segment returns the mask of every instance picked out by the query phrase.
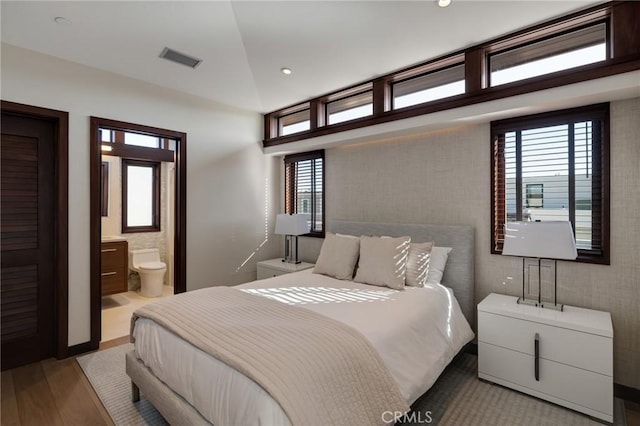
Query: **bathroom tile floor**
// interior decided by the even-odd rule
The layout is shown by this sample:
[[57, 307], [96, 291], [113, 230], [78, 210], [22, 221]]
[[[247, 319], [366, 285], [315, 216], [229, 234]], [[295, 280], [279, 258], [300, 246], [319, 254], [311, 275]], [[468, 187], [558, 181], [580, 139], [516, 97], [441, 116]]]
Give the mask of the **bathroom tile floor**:
[[[102, 297], [102, 337], [101, 341], [108, 341], [120, 337], [129, 335], [130, 330], [130, 322], [132, 313], [139, 307], [159, 299], [160, 298], [147, 298], [140, 295], [139, 291], [130, 291], [128, 292]], [[163, 288], [163, 297], [173, 295], [174, 288], [166, 285]]]

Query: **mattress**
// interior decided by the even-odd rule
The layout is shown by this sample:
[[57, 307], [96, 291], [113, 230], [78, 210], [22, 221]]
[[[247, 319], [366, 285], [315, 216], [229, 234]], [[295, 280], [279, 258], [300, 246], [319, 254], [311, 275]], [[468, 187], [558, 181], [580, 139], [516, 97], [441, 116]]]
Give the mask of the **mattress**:
[[[396, 382], [408, 404], [412, 403], [432, 386], [436, 379], [462, 347], [472, 339], [474, 335], [450, 289], [434, 282], [422, 288], [407, 287], [400, 291], [347, 281], [338, 280], [306, 270], [236, 286], [243, 291], [309, 309], [350, 325], [366, 337], [378, 352]], [[142, 318], [137, 320], [134, 332], [136, 354], [154, 374], [199, 411], [204, 418], [217, 425], [290, 425], [287, 416], [267, 392], [250, 379], [181, 339], [152, 321]]]

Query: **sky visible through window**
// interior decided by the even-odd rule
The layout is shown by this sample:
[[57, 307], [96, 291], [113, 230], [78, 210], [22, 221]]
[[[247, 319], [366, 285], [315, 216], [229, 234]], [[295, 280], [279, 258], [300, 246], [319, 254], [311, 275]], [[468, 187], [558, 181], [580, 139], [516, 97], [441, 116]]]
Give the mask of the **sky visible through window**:
[[296, 133], [310, 129], [310, 122], [309, 120], [305, 120], [300, 122], [289, 125], [283, 126], [282, 128], [281, 135], [283, 136], [291, 134]]
[[606, 60], [606, 43], [596, 45], [568, 52], [533, 61], [502, 70], [491, 72], [491, 86], [495, 86], [546, 74], [575, 67]]
[[456, 95], [465, 93], [465, 80], [461, 80], [455, 82], [427, 89], [404, 95], [396, 97], [394, 97], [394, 109], [396, 109], [416, 105], [423, 103]]
[[149, 167], [129, 165], [127, 171], [127, 225], [131, 227], [136, 226], [153, 226], [153, 168]]
[[373, 114], [373, 105], [371, 104], [364, 105], [346, 110], [329, 115], [329, 125], [343, 122], [362, 117], [368, 116]]

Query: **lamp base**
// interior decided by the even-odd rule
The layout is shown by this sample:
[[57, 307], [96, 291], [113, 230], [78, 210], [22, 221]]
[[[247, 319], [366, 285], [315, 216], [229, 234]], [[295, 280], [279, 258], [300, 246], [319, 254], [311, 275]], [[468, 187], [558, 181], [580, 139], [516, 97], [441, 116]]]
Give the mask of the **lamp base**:
[[517, 304], [521, 304], [533, 306], [535, 306], [537, 307], [542, 305], [536, 300], [530, 299], [526, 299], [522, 297], [518, 297], [517, 302]]
[[544, 302], [540, 305], [543, 309], [544, 308], [555, 310], [562, 312], [563, 312], [564, 305], [562, 304], [548, 302]]
[[294, 264], [299, 264], [302, 262], [299, 260], [295, 261], [297, 260], [283, 258], [281, 261], [285, 263]]

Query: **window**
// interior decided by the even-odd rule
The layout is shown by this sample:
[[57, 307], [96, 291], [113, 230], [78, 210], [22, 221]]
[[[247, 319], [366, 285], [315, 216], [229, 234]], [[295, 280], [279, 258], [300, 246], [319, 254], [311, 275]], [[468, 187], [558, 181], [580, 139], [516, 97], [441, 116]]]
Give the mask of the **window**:
[[[278, 121], [280, 117], [302, 109], [301, 104], [265, 114], [263, 147], [272, 148], [278, 145], [424, 115], [509, 98], [520, 95], [618, 75], [637, 69], [635, 62], [640, 51], [635, 34], [640, 21], [640, 1], [609, 1], [512, 32], [421, 63], [374, 77], [351, 88], [333, 91], [305, 100], [312, 112], [311, 127], [307, 130], [285, 136], [279, 132]], [[367, 99], [360, 105], [343, 105], [350, 97], [366, 93]], [[348, 120], [349, 125], [337, 125]], [[620, 82], [626, 88], [630, 88], [628, 84]]]
[[397, 109], [419, 104], [460, 94], [465, 93], [465, 73], [464, 64], [460, 64], [443, 70], [436, 71], [400, 81], [393, 84], [393, 108]]
[[580, 260], [608, 264], [608, 250], [609, 208], [607, 200], [609, 191], [608, 160], [608, 103], [591, 106], [500, 121], [492, 123], [492, 145], [493, 164], [492, 187], [493, 198], [492, 217], [493, 224], [492, 253], [501, 253], [505, 222], [519, 220], [531, 221], [568, 220], [573, 226]]
[[124, 143], [128, 145], [132, 145], [153, 148], [160, 148], [160, 138], [153, 136], [127, 132], [124, 132]]
[[327, 103], [327, 121], [329, 125], [343, 122], [371, 115], [373, 114], [373, 91], [367, 91], [354, 95], [333, 101]]
[[289, 135], [310, 129], [310, 112], [309, 108], [304, 109], [304, 110], [285, 115], [278, 118], [279, 134], [281, 136]]
[[523, 46], [490, 56], [489, 60], [491, 72], [490, 76], [491, 86], [495, 86], [580, 66], [596, 62], [607, 60], [606, 37], [606, 23], [601, 23], [583, 29], [571, 32], [545, 40]]
[[540, 208], [544, 206], [543, 194], [544, 192], [544, 184], [526, 184], [526, 208]]
[[145, 232], [160, 232], [160, 166], [159, 162], [123, 159], [122, 164], [122, 233]]
[[324, 150], [284, 156], [285, 167], [285, 212], [290, 214], [297, 213], [305, 213], [310, 215], [311, 225], [311, 231], [308, 236], [324, 237], [325, 228], [324, 223]]

